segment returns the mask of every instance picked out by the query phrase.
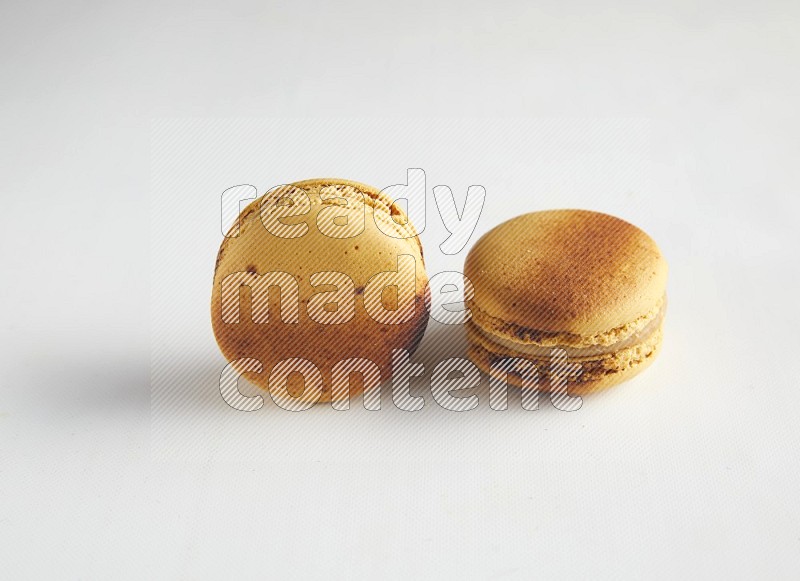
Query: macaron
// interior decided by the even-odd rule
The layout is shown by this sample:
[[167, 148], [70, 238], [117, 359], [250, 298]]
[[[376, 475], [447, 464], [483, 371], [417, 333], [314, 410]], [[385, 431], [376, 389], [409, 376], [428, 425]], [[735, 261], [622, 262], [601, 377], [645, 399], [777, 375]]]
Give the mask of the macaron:
[[[565, 209], [530, 213], [519, 216], [497, 226], [477, 241], [466, 258], [465, 275], [472, 284], [474, 294], [465, 301], [472, 315], [467, 325], [469, 358], [485, 372], [490, 373], [505, 359], [519, 358], [533, 362], [539, 375], [538, 389], [550, 391], [558, 354], [579, 367], [565, 377], [568, 393], [578, 395], [612, 386], [633, 377], [651, 364], [660, 350], [666, 303], [667, 263], [654, 240], [634, 225], [610, 215], [586, 210]], [[508, 373], [508, 382], [519, 387], [525, 386], [520, 374]]]
[[247, 380], [275, 394], [276, 388], [285, 396], [330, 401], [338, 393], [331, 389], [334, 368], [350, 387], [344, 394], [350, 397], [359, 394], [367, 383], [390, 379], [393, 349], [415, 350], [424, 333], [428, 316], [424, 301], [428, 283], [420, 239], [403, 209], [375, 187], [344, 179], [311, 179], [272, 189], [244, 209], [222, 243], [217, 256], [213, 281], [211, 312], [213, 331], [222, 353]]

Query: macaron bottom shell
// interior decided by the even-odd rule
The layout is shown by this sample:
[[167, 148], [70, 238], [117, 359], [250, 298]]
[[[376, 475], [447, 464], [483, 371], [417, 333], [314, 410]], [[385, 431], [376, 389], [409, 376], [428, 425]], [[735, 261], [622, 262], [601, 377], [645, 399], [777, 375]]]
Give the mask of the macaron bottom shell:
[[[359, 333], [355, 338], [348, 338], [347, 333], [331, 327], [320, 327], [315, 342], [322, 347], [303, 346], [295, 339], [286, 339], [290, 351], [303, 352], [305, 359], [314, 364], [323, 381], [318, 392], [308, 388], [303, 376], [296, 374], [288, 377], [284, 394], [278, 393], [270, 383], [271, 374], [277, 362], [266, 355], [274, 350], [267, 342], [260, 343], [247, 337], [220, 335], [219, 340], [223, 354], [247, 382], [269, 393], [276, 402], [281, 398], [290, 405], [320, 404], [351, 400], [363, 395], [366, 378], [363, 373], [354, 373], [347, 377], [345, 390], [338, 394], [333, 384], [333, 366], [344, 359], [363, 357], [363, 341], [368, 340], [373, 346], [372, 354], [367, 358], [379, 367], [381, 391], [387, 381], [391, 380], [391, 349], [403, 348], [413, 357], [424, 336], [427, 325], [427, 317], [421, 317], [415, 325], [407, 328], [398, 336], [397, 331], [390, 326], [377, 326], [378, 333], [366, 338], [366, 333]], [[248, 358], [250, 353], [263, 354], [259, 360], [266, 362], [261, 372], [255, 372], [239, 363], [240, 358]], [[424, 294], [416, 298], [417, 308], [424, 311]]]

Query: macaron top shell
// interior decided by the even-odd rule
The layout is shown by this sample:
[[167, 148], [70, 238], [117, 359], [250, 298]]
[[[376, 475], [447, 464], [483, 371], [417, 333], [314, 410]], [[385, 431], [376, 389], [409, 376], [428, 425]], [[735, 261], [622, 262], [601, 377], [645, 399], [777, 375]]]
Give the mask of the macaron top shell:
[[513, 339], [540, 344], [613, 342], [636, 331], [655, 317], [663, 307], [667, 276], [667, 264], [655, 242], [642, 230], [619, 218], [593, 211], [565, 209], [537, 212], [521, 215], [495, 227], [477, 242], [466, 259], [465, 274], [474, 287], [474, 299], [467, 302], [479, 326], [507, 334]]
[[[380, 191], [369, 185], [337, 178], [303, 180], [271, 191], [249, 204], [238, 217], [239, 231], [234, 237], [235, 223], [221, 245], [215, 265], [215, 290], [223, 278], [232, 272], [243, 271], [257, 272], [278, 271], [291, 273], [300, 280], [301, 301], [315, 292], [307, 280], [311, 274], [324, 271], [338, 271], [348, 275], [360, 289], [377, 273], [397, 269], [397, 257], [404, 254], [411, 255], [417, 263], [417, 291], [421, 293], [427, 282], [421, 245], [415, 229], [403, 211]], [[307, 212], [294, 216], [281, 218], [281, 225], [295, 226], [304, 223], [310, 226], [295, 237], [276, 237], [265, 225], [265, 208], [270, 208], [278, 198], [298, 201], [298, 195], [308, 200]], [[341, 238], [328, 235], [317, 226], [329, 221], [333, 230], [346, 222], [332, 216], [343, 216], [356, 230]], [[321, 222], [322, 213], [331, 210], [331, 217]], [[386, 235], [386, 231], [393, 231], [395, 235]], [[341, 227], [337, 235], [345, 233]], [[382, 230], [376, 226], [381, 222]]]

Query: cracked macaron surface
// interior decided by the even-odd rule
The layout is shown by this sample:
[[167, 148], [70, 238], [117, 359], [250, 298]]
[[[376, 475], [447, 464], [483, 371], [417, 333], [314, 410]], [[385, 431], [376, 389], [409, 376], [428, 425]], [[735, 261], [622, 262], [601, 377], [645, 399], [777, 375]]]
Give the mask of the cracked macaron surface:
[[[486, 373], [501, 358], [520, 357], [534, 361], [541, 376], [549, 375], [549, 355], [554, 348], [563, 349], [571, 361], [581, 365], [582, 373], [569, 378], [570, 391], [583, 393], [610, 386], [634, 376], [652, 362], [660, 348], [666, 304], [667, 264], [656, 243], [642, 230], [616, 217], [586, 210], [552, 210], [521, 215], [501, 224], [483, 236], [470, 251], [465, 263], [465, 275], [472, 283], [474, 295], [466, 301], [472, 315], [467, 325], [470, 358]], [[511, 375], [508, 381], [520, 385], [520, 380]], [[548, 388], [547, 381], [539, 383], [542, 389]]]

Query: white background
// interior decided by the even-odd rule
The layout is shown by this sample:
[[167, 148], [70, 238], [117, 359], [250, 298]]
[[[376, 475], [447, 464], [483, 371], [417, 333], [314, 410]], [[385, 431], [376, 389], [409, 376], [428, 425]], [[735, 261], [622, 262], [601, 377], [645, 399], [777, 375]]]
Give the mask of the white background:
[[[532, 578], [795, 577], [800, 563], [799, 390], [793, 365], [798, 346], [798, 202], [800, 12], [794, 3], [619, 3], [406, 4], [376, 10], [371, 5], [169, 4], [6, 4], [0, 7], [0, 166], [4, 183], [0, 230], [4, 258], [0, 414], [0, 563], [8, 577], [120, 578]], [[242, 182], [259, 186], [331, 174], [384, 186], [403, 181], [407, 167], [423, 167], [432, 185], [449, 184], [460, 201], [471, 183], [488, 188], [479, 233], [524, 210], [576, 206], [611, 212], [640, 225], [658, 241], [671, 264], [665, 350], [647, 373], [564, 414], [543, 401], [540, 411], [491, 412], [484, 397], [478, 410], [461, 414], [440, 410], [428, 395], [420, 413], [315, 410], [293, 415], [271, 405], [249, 415], [226, 408], [213, 383], [221, 364], [207, 320], [221, 190]], [[179, 398], [151, 411], [151, 349], [172, 365]], [[443, 238], [438, 216], [431, 212], [423, 239], [430, 274], [459, 266], [464, 256], [446, 257], [435, 250]], [[459, 339], [431, 328], [421, 359], [464, 348]]]

